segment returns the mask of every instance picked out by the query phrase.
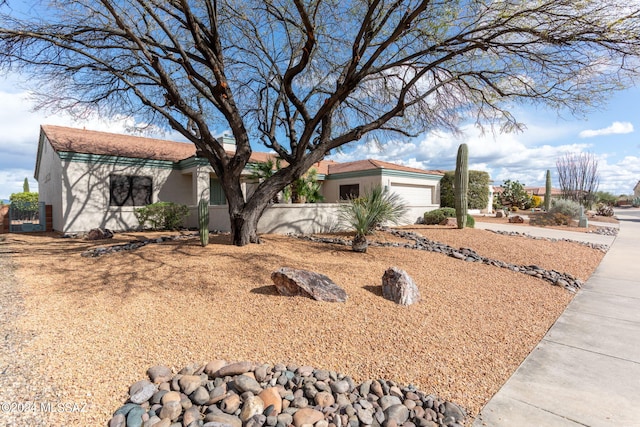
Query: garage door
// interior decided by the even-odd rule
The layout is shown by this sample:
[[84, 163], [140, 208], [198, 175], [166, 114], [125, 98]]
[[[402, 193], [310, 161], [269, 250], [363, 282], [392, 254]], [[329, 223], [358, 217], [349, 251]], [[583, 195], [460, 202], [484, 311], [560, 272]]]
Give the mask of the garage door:
[[432, 204], [432, 187], [428, 186], [412, 185], [394, 183], [390, 183], [390, 190], [396, 193], [410, 206], [426, 206]]

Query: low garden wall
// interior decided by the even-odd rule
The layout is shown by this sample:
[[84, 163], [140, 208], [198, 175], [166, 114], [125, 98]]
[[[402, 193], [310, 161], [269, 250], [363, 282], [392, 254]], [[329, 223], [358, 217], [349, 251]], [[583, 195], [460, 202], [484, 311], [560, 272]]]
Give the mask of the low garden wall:
[[[273, 204], [267, 208], [258, 223], [258, 233], [271, 233], [284, 234], [288, 233], [303, 234], [329, 232], [340, 229], [338, 221], [338, 211], [340, 204], [336, 203], [310, 203], [308, 204]], [[230, 224], [228, 214], [228, 207], [224, 205], [209, 207], [209, 229], [224, 232], [230, 232]], [[438, 208], [438, 205], [427, 205], [410, 207], [405, 217], [404, 224], [414, 224], [418, 218], [423, 216], [424, 212]], [[196, 206], [191, 206], [189, 216], [186, 221], [186, 225], [191, 228], [198, 226]]]

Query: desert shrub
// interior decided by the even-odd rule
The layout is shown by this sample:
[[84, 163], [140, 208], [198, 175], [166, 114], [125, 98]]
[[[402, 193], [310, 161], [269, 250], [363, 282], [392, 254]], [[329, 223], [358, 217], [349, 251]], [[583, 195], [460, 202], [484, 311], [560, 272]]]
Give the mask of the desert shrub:
[[429, 225], [439, 224], [441, 222], [446, 218], [456, 218], [456, 212], [454, 208], [449, 207], [445, 207], [426, 212], [425, 211], [424, 218], [424, 224]]
[[513, 206], [509, 209], [513, 212], [518, 212], [519, 210], [520, 209], [516, 206]]
[[558, 212], [553, 213], [547, 212], [542, 214], [533, 216], [530, 219], [530, 224], [537, 226], [551, 226], [566, 225], [570, 225], [571, 221], [571, 217]]
[[342, 224], [355, 230], [357, 235], [363, 235], [370, 234], [377, 226], [387, 222], [398, 224], [402, 219], [407, 211], [406, 206], [401, 198], [396, 193], [392, 193], [384, 189], [378, 185], [369, 190], [361, 197], [349, 200], [350, 202], [340, 205], [339, 219]]
[[610, 217], [614, 215], [614, 213], [613, 209], [610, 205], [603, 203], [599, 203], [597, 206], [596, 211], [596, 215]]
[[571, 219], [575, 219], [578, 218], [580, 211], [580, 204], [572, 200], [564, 199], [552, 200], [552, 205], [549, 211], [550, 214], [556, 213], [560, 213], [567, 216]]
[[632, 206], [635, 207], [640, 207], [640, 197], [637, 197], [632, 200]]
[[502, 188], [502, 192], [499, 196], [503, 204], [523, 209], [528, 209], [531, 205], [531, 197], [524, 189], [524, 185], [518, 181], [505, 180], [501, 186]]
[[466, 227], [469, 228], [474, 228], [475, 224], [475, 219], [469, 214], [467, 214], [467, 218]]
[[173, 230], [179, 229], [182, 225], [186, 217], [189, 213], [189, 208], [185, 205], [178, 204], [171, 202], [157, 202], [134, 210], [134, 213], [139, 222], [140, 226], [143, 230], [148, 222], [151, 229], [158, 230], [158, 229]]
[[531, 198], [531, 208], [538, 208], [542, 203], [542, 199], [541, 197], [536, 195], [532, 195]]
[[[436, 225], [441, 223], [444, 219], [449, 218], [456, 218], [456, 213], [455, 209], [446, 207], [448, 208], [441, 208], [431, 211], [424, 213], [424, 225]], [[474, 228], [475, 224], [475, 219], [469, 214], [467, 214], [467, 219], [466, 228]]]
[[24, 211], [33, 210], [37, 211], [38, 209], [37, 204], [39, 200], [39, 196], [38, 192], [23, 192], [19, 193], [12, 193], [10, 196], [10, 201], [13, 206], [18, 209]]
[[[486, 171], [469, 170], [468, 197], [468, 209], [487, 209], [489, 198], [489, 190], [490, 176]], [[455, 207], [454, 194], [454, 171], [446, 171], [440, 182], [440, 201], [441, 207]]]

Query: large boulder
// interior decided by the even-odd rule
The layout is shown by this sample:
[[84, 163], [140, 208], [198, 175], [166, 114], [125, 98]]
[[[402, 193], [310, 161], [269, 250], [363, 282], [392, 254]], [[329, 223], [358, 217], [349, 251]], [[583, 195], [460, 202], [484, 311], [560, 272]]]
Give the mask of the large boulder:
[[447, 217], [440, 222], [439, 225], [446, 226], [450, 226], [457, 227], [457, 220], [458, 219], [454, 218]]
[[405, 305], [410, 305], [419, 301], [420, 301], [420, 292], [413, 280], [405, 271], [394, 267], [392, 267], [386, 270], [382, 278], [382, 287], [383, 297], [398, 304]]
[[332, 281], [330, 278], [324, 275], [310, 271], [284, 267], [270, 274], [273, 281], [279, 294], [286, 296], [295, 296], [300, 295], [309, 297], [319, 301], [334, 302], [345, 302], [347, 298], [346, 292]]
[[524, 219], [522, 216], [518, 215], [512, 215], [514, 216], [510, 216], [508, 220], [509, 223], [524, 223]]
[[85, 239], [88, 240], [100, 240], [109, 239], [113, 238], [114, 234], [111, 230], [98, 228], [96, 228], [91, 230], [86, 234]]

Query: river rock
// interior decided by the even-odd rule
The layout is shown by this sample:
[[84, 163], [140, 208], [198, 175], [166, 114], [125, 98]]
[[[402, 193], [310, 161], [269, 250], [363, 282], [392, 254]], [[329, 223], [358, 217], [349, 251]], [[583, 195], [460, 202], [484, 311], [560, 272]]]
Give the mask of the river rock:
[[242, 427], [242, 421], [236, 416], [231, 415], [227, 414], [216, 414], [210, 413], [205, 416], [205, 422], [204, 426], [215, 427]]
[[234, 382], [236, 389], [238, 389], [241, 394], [248, 391], [254, 394], [254, 395], [258, 395], [262, 390], [262, 388], [258, 382], [253, 378], [245, 374], [236, 376]]
[[262, 399], [265, 409], [273, 404], [273, 409], [271, 414], [276, 416], [282, 412], [282, 399], [279, 392], [277, 387], [272, 387], [265, 389], [257, 395]]
[[220, 377], [240, 375], [248, 372], [253, 369], [253, 363], [246, 361], [238, 362], [229, 364], [224, 366], [217, 371], [214, 376]]
[[159, 415], [160, 418], [163, 419], [167, 418], [173, 421], [177, 419], [181, 415], [183, 408], [179, 401], [171, 401], [164, 403]]
[[192, 375], [183, 375], [179, 380], [179, 384], [180, 388], [185, 395], [189, 395], [194, 392], [197, 388], [201, 386], [201, 380], [200, 376]]
[[157, 384], [170, 381], [172, 378], [172, 373], [170, 368], [166, 366], [161, 365], [157, 365], [152, 367], [147, 370], [147, 374], [153, 383]]
[[243, 403], [241, 412], [239, 416], [242, 421], [246, 422], [256, 414], [262, 414], [264, 407], [264, 403], [260, 397], [256, 396], [249, 396]]
[[147, 401], [154, 395], [157, 390], [155, 385], [150, 382], [146, 380], [142, 380], [133, 384], [129, 389], [130, 399], [131, 403], [140, 404]]
[[317, 410], [310, 408], [304, 408], [298, 410], [293, 416], [293, 423], [296, 427], [300, 427], [305, 424], [310, 424], [312, 425], [319, 421], [324, 419], [324, 414]]
[[409, 416], [409, 411], [407, 407], [401, 404], [396, 404], [398, 405], [393, 405], [389, 407], [384, 411], [387, 421], [395, 421], [396, 425], [401, 425], [408, 420]]
[[279, 294], [286, 296], [306, 296], [319, 301], [332, 302], [345, 302], [347, 298], [346, 292], [325, 275], [309, 271], [283, 267], [271, 274], [271, 278]]
[[382, 278], [382, 285], [383, 297], [396, 303], [402, 305], [410, 305], [420, 301], [420, 293], [418, 288], [411, 277], [405, 271], [395, 267], [392, 267], [386, 270]]

